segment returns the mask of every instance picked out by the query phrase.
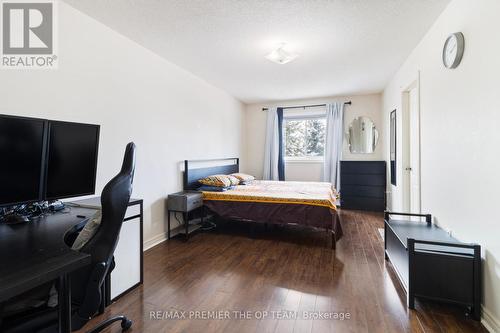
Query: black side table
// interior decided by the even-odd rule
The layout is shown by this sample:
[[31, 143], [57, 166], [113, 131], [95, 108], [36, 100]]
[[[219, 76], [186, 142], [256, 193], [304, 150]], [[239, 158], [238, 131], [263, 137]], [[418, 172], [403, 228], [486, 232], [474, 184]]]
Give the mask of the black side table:
[[[189, 191], [182, 191], [168, 195], [167, 202], [168, 228], [168, 239], [172, 238], [171, 237], [171, 212], [175, 213], [178, 212], [183, 214], [183, 219], [185, 231], [185, 240], [187, 241], [189, 238], [189, 233], [194, 231], [200, 227], [198, 226], [189, 226], [189, 213], [199, 208], [203, 209], [203, 197], [201, 192]], [[203, 223], [204, 212], [202, 210], [201, 219], [201, 223]]]

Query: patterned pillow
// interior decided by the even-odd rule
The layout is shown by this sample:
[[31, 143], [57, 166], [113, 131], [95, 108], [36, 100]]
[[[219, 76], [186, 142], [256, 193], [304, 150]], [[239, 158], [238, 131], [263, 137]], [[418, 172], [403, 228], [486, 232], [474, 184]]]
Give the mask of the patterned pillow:
[[231, 182], [228, 177], [228, 176], [220, 174], [216, 175], [211, 175], [197, 181], [200, 183], [204, 185], [222, 187], [227, 187], [231, 186]]
[[240, 180], [241, 181], [246, 182], [250, 181], [255, 180], [255, 177], [247, 174], [241, 173], [234, 173], [230, 175], [233, 176]]
[[240, 183], [240, 180], [237, 178], [231, 175], [227, 175], [227, 176], [230, 181], [232, 186], [237, 185], [241, 184]]
[[98, 229], [101, 223], [102, 215], [102, 211], [98, 210], [91, 218], [89, 222], [87, 222], [83, 229], [80, 232], [72, 245], [72, 249], [78, 251], [94, 236]]

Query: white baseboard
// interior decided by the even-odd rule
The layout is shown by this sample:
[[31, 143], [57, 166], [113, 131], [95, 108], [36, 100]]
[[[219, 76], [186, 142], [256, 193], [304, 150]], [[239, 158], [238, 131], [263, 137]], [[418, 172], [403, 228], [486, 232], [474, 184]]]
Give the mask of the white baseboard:
[[[148, 250], [157, 245], [167, 240], [167, 234], [166, 232], [157, 235], [148, 240], [143, 243], [143, 251], [144, 251]], [[171, 230], [171, 237], [175, 237], [178, 234], [183, 232], [185, 226], [179, 225], [172, 229]], [[199, 218], [197, 219], [190, 220], [190, 224], [194, 222], [199, 222], [200, 220]]]
[[144, 241], [143, 246], [143, 251], [146, 251], [159, 244], [163, 242], [167, 239], [166, 233], [162, 233], [160, 234], [159, 234], [146, 241]]
[[500, 320], [497, 318], [488, 310], [483, 306], [482, 309], [482, 317], [481, 322], [486, 329], [491, 333], [500, 333]]

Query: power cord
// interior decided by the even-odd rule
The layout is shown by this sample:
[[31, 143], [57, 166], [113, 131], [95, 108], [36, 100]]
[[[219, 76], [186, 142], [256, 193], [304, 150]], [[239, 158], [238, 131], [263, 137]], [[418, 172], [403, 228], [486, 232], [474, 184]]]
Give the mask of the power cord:
[[[204, 220], [200, 228], [201, 230], [205, 231], [209, 231], [215, 229], [217, 225], [213, 222], [208, 220], [209, 219], [204, 219]], [[180, 220], [177, 214], [177, 212], [174, 212], [174, 217], [177, 221], [179, 224], [183, 225], [184, 223], [184, 222]]]
[[64, 213], [68, 213], [72, 210], [63, 203], [64, 202], [58, 201], [51, 202], [45, 201], [41, 201], [28, 204], [23, 204], [7, 207], [1, 208], [0, 213], [0, 221], [5, 220], [14, 215], [18, 215], [30, 221], [37, 219], [41, 217], [50, 213], [60, 212]]

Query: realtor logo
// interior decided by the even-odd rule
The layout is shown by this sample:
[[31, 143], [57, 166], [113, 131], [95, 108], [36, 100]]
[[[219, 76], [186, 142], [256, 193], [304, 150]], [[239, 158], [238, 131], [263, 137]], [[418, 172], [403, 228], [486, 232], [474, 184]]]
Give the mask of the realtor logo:
[[2, 68], [55, 68], [57, 57], [54, 53], [54, 4], [52, 0], [33, 2], [7, 1], [2, 1]]

